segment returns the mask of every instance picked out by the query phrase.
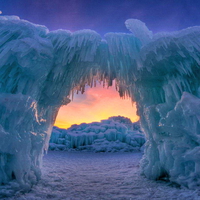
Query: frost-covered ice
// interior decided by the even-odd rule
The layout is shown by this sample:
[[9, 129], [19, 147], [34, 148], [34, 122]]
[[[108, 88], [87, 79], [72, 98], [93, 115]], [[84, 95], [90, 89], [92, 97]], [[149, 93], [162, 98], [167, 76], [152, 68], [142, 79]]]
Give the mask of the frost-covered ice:
[[44, 200], [46, 199], [59, 200], [63, 199], [68, 200], [134, 200], [158, 200], [200, 200], [200, 191], [191, 190], [177, 187], [174, 185], [166, 182], [158, 181], [151, 181], [140, 175], [139, 162], [143, 154], [139, 153], [102, 153], [98, 154], [85, 152], [70, 152], [52, 151], [44, 156], [44, 163], [42, 179], [36, 186], [33, 186], [32, 190], [28, 193], [20, 195], [20, 193], [14, 197], [7, 198], [4, 200]]
[[132, 101], [136, 102], [138, 114], [147, 139], [142, 165], [143, 174], [147, 177], [154, 180], [165, 177], [171, 181], [190, 188], [200, 188], [200, 161], [199, 157], [200, 135], [200, 34], [200, 27], [193, 27], [173, 33], [161, 33], [153, 35], [143, 22], [136, 20], [126, 20], [126, 25], [133, 33], [107, 33], [103, 40], [99, 34], [91, 30], [83, 30], [72, 33], [70, 31], [60, 30], [50, 32], [46, 27], [33, 24], [14, 16], [0, 16], [0, 92], [1, 96], [0, 105], [0, 145], [0, 186], [8, 185], [13, 190], [29, 190], [41, 177], [41, 163], [43, 151], [47, 149], [51, 131], [60, 107], [70, 103], [70, 95], [77, 91], [85, 92], [85, 85], [93, 86], [98, 81], [103, 81], [103, 85], [111, 86], [115, 78], [116, 88], [121, 97], [130, 96]]
[[116, 117], [110, 117], [109, 119], [98, 122], [88, 123], [90, 124], [83, 123], [79, 125], [73, 125], [67, 129], [61, 129], [57, 127], [53, 128], [50, 140], [49, 149], [52, 150], [80, 150], [98, 152], [115, 152], [120, 151], [124, 152], [133, 151], [140, 151], [142, 146], [144, 145], [145, 141], [144, 135], [140, 129], [139, 122], [132, 123], [130, 119], [123, 117], [120, 116]]

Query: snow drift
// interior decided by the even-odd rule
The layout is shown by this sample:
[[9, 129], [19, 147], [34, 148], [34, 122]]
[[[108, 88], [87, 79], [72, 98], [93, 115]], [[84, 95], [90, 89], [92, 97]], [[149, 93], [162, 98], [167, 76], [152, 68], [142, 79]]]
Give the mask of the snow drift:
[[120, 116], [116, 117], [112, 117], [106, 120], [102, 120], [101, 122], [95, 122], [87, 124], [83, 123], [79, 125], [73, 125], [68, 129], [61, 129], [57, 127], [53, 128], [50, 140], [50, 147], [49, 145], [50, 150], [65, 150], [69, 151], [74, 150], [80, 150], [98, 152], [115, 152], [119, 151], [123, 152], [134, 151], [140, 151], [141, 147], [144, 145], [145, 141], [144, 135], [141, 131], [139, 127], [139, 122], [132, 123], [130, 119], [123, 117]]
[[138, 20], [126, 20], [126, 26], [133, 33], [109, 33], [105, 35], [103, 40], [97, 32], [89, 30], [78, 31], [73, 33], [63, 30], [49, 32], [46, 27], [33, 24], [13, 16], [0, 16], [0, 91], [1, 95], [0, 108], [0, 135], [1, 139], [0, 158], [0, 184], [10, 184], [14, 179], [21, 189], [29, 189], [40, 177], [40, 167], [43, 150], [47, 150], [52, 127], [58, 111], [61, 106], [70, 102], [69, 95], [77, 91], [83, 92], [86, 84], [93, 86], [97, 80], [103, 81], [105, 85], [112, 86], [112, 80], [116, 79], [116, 87], [121, 97], [130, 96], [132, 101], [136, 101], [141, 123], [147, 139], [147, 143], [142, 163], [142, 171], [148, 178], [157, 179], [164, 177], [176, 183], [190, 187], [195, 187], [200, 185], [199, 157], [200, 131], [199, 133], [200, 75], [200, 27], [195, 27], [172, 33], [161, 33], [153, 35], [144, 24]]

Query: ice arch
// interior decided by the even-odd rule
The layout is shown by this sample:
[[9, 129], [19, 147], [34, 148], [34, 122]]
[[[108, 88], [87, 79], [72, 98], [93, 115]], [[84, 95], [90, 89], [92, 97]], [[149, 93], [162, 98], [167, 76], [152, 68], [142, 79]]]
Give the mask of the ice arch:
[[74, 90], [80, 90], [84, 92], [85, 83], [91, 84], [95, 83], [95, 79], [99, 79], [111, 84], [113, 79], [117, 79], [117, 88], [121, 96], [128, 95], [136, 102], [143, 128], [147, 136], [147, 142], [144, 156], [142, 162], [142, 171], [148, 178], [155, 179], [165, 177], [174, 182], [190, 187], [194, 187], [200, 185], [200, 123], [200, 86], [200, 62], [199, 58], [200, 46], [200, 27], [194, 27], [174, 33], [166, 33], [153, 35], [143, 23], [137, 20], [126, 20], [126, 26], [131, 30], [132, 34], [118, 33], [108, 33], [103, 40], [96, 32], [89, 30], [83, 30], [72, 33], [64, 30], [49, 32], [46, 27], [33, 24], [13, 16], [0, 17], [0, 110], [0, 184], [10, 184], [14, 178], [17, 182], [20, 188], [27, 189], [40, 178], [40, 168], [43, 150], [47, 148], [46, 145], [59, 107], [70, 102], [68, 95]]

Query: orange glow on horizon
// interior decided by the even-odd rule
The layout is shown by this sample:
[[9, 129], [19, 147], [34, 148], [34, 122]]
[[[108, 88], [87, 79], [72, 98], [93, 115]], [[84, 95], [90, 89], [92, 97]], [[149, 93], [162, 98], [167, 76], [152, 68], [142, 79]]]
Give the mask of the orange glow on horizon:
[[98, 84], [95, 88], [87, 88], [84, 94], [79, 94], [74, 96], [74, 100], [66, 106], [62, 106], [60, 109], [54, 125], [61, 128], [69, 128], [73, 124], [90, 123], [94, 121], [99, 122], [104, 119], [106, 119], [112, 116], [117, 116], [119, 115], [130, 118], [133, 123], [139, 120], [139, 118], [136, 114], [136, 106], [134, 102], [133, 105], [130, 99], [124, 99], [120, 98], [118, 93], [115, 89], [115, 87], [105, 88]]

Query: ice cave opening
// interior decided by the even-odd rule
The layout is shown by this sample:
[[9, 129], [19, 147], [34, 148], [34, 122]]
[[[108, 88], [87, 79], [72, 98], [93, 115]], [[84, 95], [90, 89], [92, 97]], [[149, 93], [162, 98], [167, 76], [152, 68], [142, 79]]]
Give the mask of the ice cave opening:
[[136, 107], [135, 103], [132, 103], [130, 98], [120, 98], [118, 93], [114, 87], [103, 86], [103, 83], [98, 82], [95, 87], [86, 86], [84, 94], [74, 94], [73, 99], [69, 104], [60, 108], [52, 131], [49, 143], [49, 150], [58, 151], [63, 151], [72, 152], [76, 151], [93, 152], [97, 153], [100, 152], [140, 152], [145, 142], [145, 137], [140, 127], [139, 118], [136, 113]]
[[71, 102], [69, 104], [62, 106], [59, 110], [54, 126], [66, 129], [70, 127], [71, 125], [76, 124], [96, 122], [99, 122], [113, 116], [121, 116], [129, 118], [133, 122], [138, 122], [139, 118], [136, 113], [137, 111], [135, 103], [132, 103], [129, 97], [124, 98], [120, 98], [120, 97], [115, 87], [115, 81], [113, 81], [112, 86], [109, 87], [106, 85], [103, 86], [103, 82], [97, 82], [95, 87], [91, 87], [87, 85], [83, 94], [80, 92], [73, 94], [70, 98]]
[[0, 185], [10, 185], [9, 188], [29, 190], [32, 185], [37, 183], [41, 176], [41, 164], [43, 151], [47, 150], [49, 137], [58, 111], [61, 106], [69, 103], [69, 93], [74, 90], [84, 91], [85, 84], [93, 83], [94, 76], [110, 85], [115, 78], [120, 96], [130, 96], [132, 101], [136, 102], [138, 114], [147, 140], [144, 154], [141, 164], [142, 173], [147, 177], [155, 180], [165, 176], [171, 181], [190, 188], [194, 188], [200, 186], [200, 81], [200, 27], [192, 27], [178, 32], [153, 34], [142, 21], [131, 19], [126, 21], [126, 26], [132, 33], [107, 33], [102, 40], [100, 35], [94, 31], [88, 30], [83, 30], [72, 33], [64, 30], [50, 31], [44, 26], [36, 25], [15, 16], [0, 16], [0, 23], [0, 143]]

